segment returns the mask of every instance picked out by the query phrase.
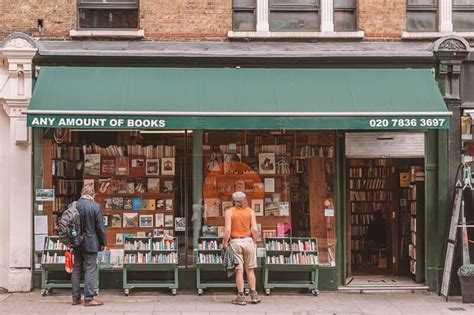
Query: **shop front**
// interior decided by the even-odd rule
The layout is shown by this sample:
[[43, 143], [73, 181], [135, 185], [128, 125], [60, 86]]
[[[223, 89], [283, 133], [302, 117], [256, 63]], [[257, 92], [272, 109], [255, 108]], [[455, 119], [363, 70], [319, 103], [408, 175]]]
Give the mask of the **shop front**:
[[[232, 205], [231, 193], [243, 190], [256, 213], [259, 230], [258, 252], [260, 283], [268, 284], [268, 278], [295, 284], [307, 280], [305, 265], [319, 264], [319, 288], [333, 290], [345, 285], [356, 275], [381, 275], [406, 276], [435, 288], [438, 282], [440, 251], [444, 225], [437, 219], [447, 206], [447, 134], [449, 113], [430, 70], [408, 69], [268, 69], [204, 68], [41, 67], [27, 114], [28, 126], [33, 127], [35, 270], [43, 270], [62, 261], [54, 237], [58, 218], [70, 202], [78, 198], [83, 183], [94, 184], [107, 228], [108, 252], [101, 261], [101, 288], [137, 288], [141, 285], [173, 282], [179, 288], [193, 289], [220, 286], [225, 279], [220, 265], [219, 241], [223, 234], [223, 211]], [[154, 239], [168, 234], [176, 239], [171, 247], [155, 249]], [[367, 236], [376, 217], [381, 219], [385, 227], [376, 240]], [[304, 246], [304, 260], [291, 249], [280, 250], [284, 242]], [[282, 265], [281, 271], [265, 273], [268, 265]], [[150, 248], [142, 249], [137, 241], [150, 238]], [[170, 268], [156, 268], [157, 263]]]

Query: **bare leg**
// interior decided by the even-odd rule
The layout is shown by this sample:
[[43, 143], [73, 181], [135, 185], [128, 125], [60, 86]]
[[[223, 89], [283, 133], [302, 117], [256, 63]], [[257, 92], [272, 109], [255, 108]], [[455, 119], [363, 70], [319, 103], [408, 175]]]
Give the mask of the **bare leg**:
[[[244, 292], [244, 283], [243, 274], [243, 270], [236, 270], [236, 283], [238, 292], [240, 293]], [[254, 284], [255, 282], [255, 277], [254, 279]]]
[[255, 275], [254, 270], [253, 268], [249, 269], [246, 269], [246, 272], [249, 285], [250, 289], [254, 291], [256, 290], [256, 279]]

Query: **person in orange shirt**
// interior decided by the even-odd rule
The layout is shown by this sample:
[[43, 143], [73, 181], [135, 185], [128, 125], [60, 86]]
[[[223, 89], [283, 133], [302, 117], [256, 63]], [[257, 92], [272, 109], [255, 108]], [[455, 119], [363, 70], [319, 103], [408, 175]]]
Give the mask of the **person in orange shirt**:
[[245, 193], [239, 191], [232, 194], [234, 206], [226, 210], [225, 215], [225, 228], [223, 246], [225, 249], [230, 245], [236, 256], [239, 264], [236, 268], [236, 284], [238, 292], [237, 296], [231, 303], [241, 305], [246, 305], [244, 290], [244, 281], [243, 274], [245, 269], [250, 289], [251, 302], [254, 304], [261, 302], [256, 290], [256, 280], [254, 270], [257, 266], [256, 243], [258, 231], [255, 213], [248, 205]]

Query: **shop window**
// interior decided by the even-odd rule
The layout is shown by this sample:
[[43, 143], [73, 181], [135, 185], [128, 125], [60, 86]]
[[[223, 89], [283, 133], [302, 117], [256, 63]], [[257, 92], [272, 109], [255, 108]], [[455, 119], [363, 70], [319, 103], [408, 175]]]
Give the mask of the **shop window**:
[[474, 31], [474, 0], [453, 0], [453, 8], [452, 17], [453, 27], [454, 31]]
[[102, 0], [78, 0], [78, 25], [79, 29], [137, 29], [138, 27], [139, 5], [138, 0], [116, 0], [112, 1]]
[[437, 31], [437, 21], [438, 9], [437, 0], [407, 0], [407, 31]]
[[270, 6], [269, 25], [271, 31], [318, 31], [320, 27], [319, 12], [319, 0], [270, 0]]
[[334, 0], [334, 27], [335, 31], [356, 31], [356, 0]]
[[255, 31], [256, 27], [256, 0], [233, 0], [233, 31]]

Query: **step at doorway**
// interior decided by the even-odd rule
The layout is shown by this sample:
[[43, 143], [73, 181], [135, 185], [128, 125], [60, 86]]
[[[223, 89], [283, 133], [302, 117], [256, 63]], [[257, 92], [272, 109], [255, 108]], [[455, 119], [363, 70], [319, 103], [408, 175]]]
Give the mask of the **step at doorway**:
[[429, 287], [423, 284], [417, 283], [410, 277], [394, 276], [389, 275], [367, 276], [353, 276], [348, 278], [345, 286], [340, 286], [338, 291], [355, 292], [384, 291], [428, 291]]

